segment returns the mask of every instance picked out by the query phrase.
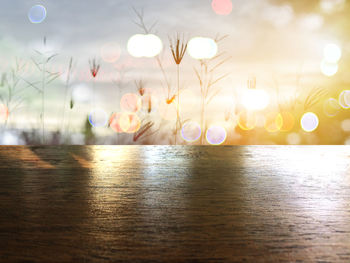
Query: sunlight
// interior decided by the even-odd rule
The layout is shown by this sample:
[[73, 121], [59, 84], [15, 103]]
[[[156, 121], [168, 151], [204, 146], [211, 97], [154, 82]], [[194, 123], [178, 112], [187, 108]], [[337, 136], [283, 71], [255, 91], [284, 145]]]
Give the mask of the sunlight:
[[243, 95], [242, 100], [243, 107], [244, 106], [247, 110], [260, 111], [258, 110], [263, 110], [268, 106], [270, 102], [270, 98], [269, 94], [265, 91], [264, 90], [252, 89], [248, 89], [248, 91], [247, 89]]
[[342, 51], [340, 47], [338, 45], [334, 44], [329, 44], [325, 46], [324, 51], [324, 58], [326, 62], [331, 63], [336, 63], [340, 60], [342, 55]]
[[191, 57], [198, 60], [203, 59], [210, 59], [214, 57], [217, 53], [218, 52], [218, 48], [217, 44], [214, 39], [209, 38], [199, 37], [195, 37], [190, 40], [188, 44], [188, 52]]
[[141, 58], [143, 57], [147, 58], [151, 58], [156, 56], [160, 54], [163, 48], [163, 44], [161, 40], [158, 36], [151, 34], [144, 35], [142, 34], [136, 34], [130, 38], [127, 45], [127, 49], [130, 55], [137, 58]]
[[333, 76], [338, 72], [338, 68], [339, 68], [337, 63], [332, 63], [328, 62], [325, 60], [324, 59], [321, 63], [321, 71], [324, 75], [329, 77]]

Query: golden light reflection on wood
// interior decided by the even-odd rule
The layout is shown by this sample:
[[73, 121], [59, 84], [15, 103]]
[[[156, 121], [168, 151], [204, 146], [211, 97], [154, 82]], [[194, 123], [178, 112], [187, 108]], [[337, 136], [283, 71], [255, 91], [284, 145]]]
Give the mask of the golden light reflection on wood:
[[[0, 261], [21, 262], [69, 262], [117, 262], [162, 261], [185, 262], [196, 260], [201, 262], [212, 261], [227, 262], [238, 261], [263, 262], [296, 261], [313, 262], [317, 261], [340, 262], [350, 262], [350, 194], [350, 147], [325, 146], [311, 147], [273, 147], [230, 147], [114, 146], [64, 147], [0, 147]], [[37, 160], [48, 166], [33, 166]]]

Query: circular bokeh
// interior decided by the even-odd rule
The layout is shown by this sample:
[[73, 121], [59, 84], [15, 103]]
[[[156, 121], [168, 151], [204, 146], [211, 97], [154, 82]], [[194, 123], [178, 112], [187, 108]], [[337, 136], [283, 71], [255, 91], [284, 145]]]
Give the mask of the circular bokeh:
[[226, 129], [220, 126], [212, 126], [207, 130], [206, 135], [207, 142], [212, 145], [220, 145], [224, 143], [227, 137], [227, 134]]
[[28, 17], [31, 23], [37, 24], [42, 23], [45, 19], [47, 15], [47, 13], [46, 8], [42, 5], [36, 5], [32, 6], [28, 13]]
[[183, 139], [188, 142], [196, 142], [201, 136], [201, 128], [199, 124], [195, 122], [188, 122], [184, 124], [182, 128], [181, 133]]
[[91, 126], [96, 127], [103, 127], [107, 125], [108, 121], [108, 116], [106, 112], [102, 109], [95, 109], [91, 111], [89, 115], [89, 121], [91, 125]]

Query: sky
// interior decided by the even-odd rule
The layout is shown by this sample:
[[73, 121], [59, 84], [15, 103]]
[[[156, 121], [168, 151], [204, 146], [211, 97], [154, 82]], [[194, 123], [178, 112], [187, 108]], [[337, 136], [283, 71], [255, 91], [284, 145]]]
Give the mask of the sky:
[[[44, 35], [47, 40], [47, 49], [59, 54], [52, 63], [59, 68], [66, 68], [69, 62], [69, 58], [73, 56], [77, 76], [71, 80], [74, 87], [86, 87], [91, 90], [91, 79], [89, 79], [89, 59], [96, 58], [101, 62], [101, 77], [97, 81], [99, 86], [104, 87], [100, 89], [100, 101], [105, 103], [110, 110], [117, 104], [115, 96], [124, 92], [115, 90], [116, 82], [125, 81], [125, 90], [132, 90], [134, 80], [141, 79], [146, 80], [152, 87], [159, 88], [164, 85], [161, 73], [154, 59], [136, 59], [129, 55], [126, 48], [128, 40], [132, 35], [144, 32], [133, 22], [138, 20], [132, 8], [144, 11], [145, 24], [150, 25], [157, 21], [154, 32], [163, 41], [164, 51], [161, 56], [170, 80], [175, 83], [174, 73], [176, 68], [171, 60], [168, 38], [178, 34], [187, 39], [197, 36], [214, 38], [218, 35], [227, 37], [219, 47], [219, 52], [224, 52], [230, 59], [222, 68], [222, 74], [229, 73], [228, 77], [220, 84], [223, 89], [222, 97], [245, 88], [248, 77], [257, 76], [258, 87], [269, 89], [277, 82], [287, 90], [294, 85], [299, 75], [303, 75], [303, 81], [315, 84], [328, 81], [319, 71], [324, 47], [327, 43], [337, 43], [337, 39], [322, 30], [324, 23], [322, 15], [312, 13], [296, 14], [290, 5], [275, 6], [267, 0], [233, 0], [233, 9], [229, 15], [222, 16], [214, 13], [210, 0], [179, 0], [175, 1], [155, 0], [86, 0], [82, 1], [62, 0], [33, 1], [29, 0], [2, 0], [0, 11], [0, 70], [7, 71], [17, 57], [29, 63], [36, 55], [34, 50], [42, 50]], [[182, 84], [188, 87], [194, 87], [196, 81], [193, 69], [199, 63], [186, 54], [182, 69]], [[101, 60], [101, 48], [107, 43], [118, 43], [121, 52], [119, 60], [111, 64]], [[28, 18], [29, 9], [36, 4], [44, 5], [48, 13], [46, 19], [40, 24], [32, 24]], [[63, 95], [58, 82], [47, 95], [53, 116], [58, 109], [53, 106], [61, 104], [56, 98]], [[31, 105], [39, 105], [39, 97], [33, 91]], [[125, 71], [127, 76], [123, 79]], [[30, 77], [35, 78], [35, 73]], [[35, 108], [29, 110], [35, 112]]]
[[[185, 0], [173, 1], [151, 0], [146, 1], [142, 0], [111, 0], [95, 1], [91, 0], [79, 1], [62, 0], [58, 1], [34, 1], [6, 0], [1, 2], [0, 21], [0, 33], [2, 39], [29, 48], [45, 36], [59, 51], [81, 55], [98, 53], [99, 48], [104, 42], [115, 41], [125, 48], [128, 38], [133, 34], [141, 31], [133, 22], [136, 18], [132, 6], [139, 10], [143, 9], [146, 23], [150, 25], [157, 21], [156, 31], [166, 44], [168, 35], [172, 35], [179, 32], [189, 37], [196, 36], [205, 36], [214, 37], [218, 34], [229, 36], [226, 46], [232, 55], [234, 60], [244, 63], [274, 62], [278, 60], [298, 57], [302, 57], [309, 52], [312, 44], [314, 31], [303, 26], [303, 17], [296, 17], [290, 6], [274, 7], [265, 0], [234, 0], [232, 13], [227, 16], [216, 15], [211, 8], [211, 0]], [[27, 16], [30, 7], [38, 3], [43, 4], [47, 10], [47, 18], [42, 24], [34, 24], [30, 23]], [[314, 17], [315, 23], [322, 24]], [[313, 23], [311, 17], [309, 23]], [[319, 25], [314, 25], [315, 29]]]

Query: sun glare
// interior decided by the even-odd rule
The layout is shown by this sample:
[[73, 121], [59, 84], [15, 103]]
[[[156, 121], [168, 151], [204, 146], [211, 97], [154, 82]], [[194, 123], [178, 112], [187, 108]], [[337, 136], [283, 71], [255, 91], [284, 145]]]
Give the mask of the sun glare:
[[127, 49], [130, 55], [137, 58], [141, 58], [143, 57], [147, 58], [151, 58], [156, 56], [160, 54], [163, 48], [163, 44], [160, 38], [157, 36], [153, 34], [146, 34], [148, 35], [140, 34], [136, 34], [130, 38], [127, 45]]
[[199, 37], [195, 37], [190, 40], [188, 44], [188, 52], [191, 57], [195, 59], [210, 59], [214, 57], [217, 53], [218, 52], [218, 48], [217, 44], [214, 39], [209, 38]]
[[243, 95], [242, 99], [242, 103], [244, 107], [248, 110], [255, 110], [259, 111], [260, 110], [264, 110], [268, 106], [270, 102], [270, 98], [268, 93], [267, 92], [263, 90], [253, 89], [248, 89]]

